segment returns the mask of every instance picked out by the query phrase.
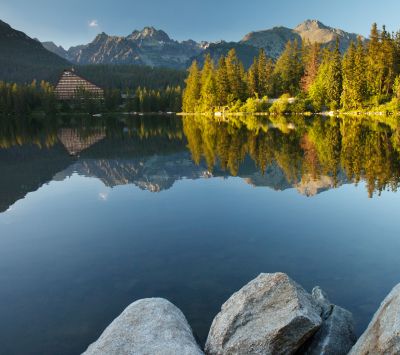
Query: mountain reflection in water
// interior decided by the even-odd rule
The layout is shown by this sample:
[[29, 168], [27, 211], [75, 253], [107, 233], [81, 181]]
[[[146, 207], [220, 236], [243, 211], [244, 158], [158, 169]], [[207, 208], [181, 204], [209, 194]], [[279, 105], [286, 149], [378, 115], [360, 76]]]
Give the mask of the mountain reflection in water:
[[387, 189], [396, 190], [399, 183], [400, 126], [385, 124], [366, 119], [348, 118], [328, 118], [278, 117], [272, 122], [265, 118], [251, 117], [236, 119], [232, 122], [217, 122], [213, 119], [202, 117], [159, 117], [155, 116], [130, 119], [116, 122], [91, 120], [68, 126], [51, 123], [49, 128], [45, 122], [37, 122], [33, 125], [21, 124], [16, 119], [3, 119], [0, 134], [0, 165], [2, 173], [0, 179], [0, 211], [7, 210], [14, 202], [52, 179], [60, 180], [75, 173], [100, 179], [107, 187], [129, 184], [154, 192], [170, 189], [175, 181], [185, 178], [190, 179], [237, 176], [256, 187], [269, 187], [279, 191], [295, 187], [304, 196], [311, 196], [346, 183], [356, 183], [365, 179], [370, 197]]
[[333, 302], [353, 311], [358, 335], [363, 331], [383, 298], [399, 280], [398, 195], [384, 190], [395, 191], [399, 185], [400, 129], [395, 118], [382, 117], [382, 122], [366, 118], [304, 117], [236, 117], [227, 122], [205, 117], [144, 116], [140, 117], [92, 117], [24, 118], [4, 117], [0, 119], [0, 278], [2, 289], [0, 293], [0, 341], [4, 354], [80, 354], [128, 304], [142, 297], [166, 297], [183, 310], [200, 342], [204, 343], [211, 322], [223, 302], [234, 292], [261, 272], [285, 272], [309, 290], [317, 284], [326, 290]]

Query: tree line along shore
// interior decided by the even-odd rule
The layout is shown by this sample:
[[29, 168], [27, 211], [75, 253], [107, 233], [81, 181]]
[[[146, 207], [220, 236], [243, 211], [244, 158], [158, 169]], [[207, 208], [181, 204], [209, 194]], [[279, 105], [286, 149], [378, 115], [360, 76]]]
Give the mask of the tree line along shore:
[[[390, 34], [384, 27], [381, 31], [374, 23], [369, 39], [365, 40], [359, 37], [356, 43], [351, 43], [345, 53], [341, 53], [339, 39], [335, 45], [323, 46], [317, 43], [289, 41], [280, 57], [276, 60], [267, 57], [262, 49], [247, 70], [238, 58], [234, 49], [230, 50], [227, 55], [221, 56], [217, 64], [207, 55], [202, 67], [194, 60], [183, 83], [184, 75], [169, 70], [142, 68], [144, 75], [139, 75], [137, 68], [122, 72], [116, 68], [104, 66], [86, 68], [86, 74], [102, 82], [105, 93], [103, 100], [93, 100], [89, 93], [80, 92], [75, 101], [59, 102], [54, 92], [54, 85], [45, 81], [26, 84], [0, 82], [0, 112], [11, 114], [25, 114], [38, 111], [51, 114], [79, 112], [86, 113], [113, 112], [181, 112], [192, 114], [234, 114], [257, 113], [277, 114], [288, 113], [319, 113], [324, 112], [398, 114], [400, 110], [400, 32]], [[153, 77], [157, 74], [156, 83], [151, 84], [146, 78], [146, 74]], [[130, 72], [133, 78], [128, 78]]]
[[[262, 49], [249, 69], [245, 70], [243, 64], [238, 60], [234, 50], [230, 51], [227, 56], [222, 56], [216, 65], [210, 57], [206, 57], [204, 65], [200, 68], [195, 60], [190, 67], [183, 98], [183, 111], [188, 113], [199, 112], [224, 112], [229, 113], [252, 112], [263, 112], [276, 113], [293, 112], [297, 113], [330, 111], [355, 112], [363, 111], [384, 112], [398, 112], [400, 107], [400, 33], [392, 34], [386, 31], [385, 26], [381, 31], [374, 23], [368, 42], [359, 37], [356, 43], [351, 43], [344, 55], [339, 51], [340, 45], [338, 39], [335, 46], [323, 47], [317, 43], [289, 41], [280, 57], [275, 62], [266, 56]], [[280, 100], [270, 100], [278, 96]]]

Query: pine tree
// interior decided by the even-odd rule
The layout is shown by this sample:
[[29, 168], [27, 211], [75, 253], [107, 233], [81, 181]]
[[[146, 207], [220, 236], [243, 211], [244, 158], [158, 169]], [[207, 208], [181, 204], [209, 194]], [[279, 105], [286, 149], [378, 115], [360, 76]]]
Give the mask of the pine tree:
[[384, 70], [382, 88], [381, 94], [387, 95], [391, 92], [393, 87], [394, 81], [398, 72], [398, 68], [396, 65], [397, 60], [396, 55], [396, 49], [395, 44], [390, 34], [386, 30], [383, 26], [382, 37], [382, 48], [383, 66]]
[[216, 85], [217, 99], [217, 103], [219, 106], [223, 106], [227, 105], [228, 101], [228, 96], [230, 92], [229, 81], [226, 63], [225, 57], [223, 56], [222, 56], [219, 61], [217, 70], [216, 71]]
[[300, 87], [300, 80], [303, 74], [303, 66], [301, 58], [301, 54], [297, 40], [287, 42], [284, 52], [279, 57], [275, 66], [274, 74], [277, 80], [277, 94], [288, 93], [292, 95], [296, 95], [299, 91]]
[[227, 72], [229, 80], [230, 93], [229, 102], [232, 102], [238, 100], [244, 100], [246, 97], [245, 70], [244, 72], [243, 64], [237, 58], [235, 49], [231, 49], [228, 53], [226, 58], [226, 62]]
[[272, 79], [273, 65], [272, 61], [267, 59], [264, 49], [261, 49], [259, 55], [257, 63], [258, 69], [257, 67], [258, 79], [258, 93], [260, 97], [268, 96], [271, 92], [272, 86]]
[[365, 76], [366, 68], [366, 58], [364, 46], [360, 38], [358, 38], [356, 47], [352, 42], [343, 60], [343, 90], [341, 99], [343, 107], [346, 109], [354, 109], [361, 108], [363, 103], [367, 98], [367, 81]]
[[367, 46], [367, 56], [366, 61], [367, 69], [366, 73], [368, 90], [369, 94], [376, 97], [378, 103], [380, 102], [382, 95], [387, 95], [391, 92], [395, 78], [397, 74], [398, 62], [396, 45], [395, 41], [387, 31], [384, 25], [381, 32], [378, 31], [376, 23], [374, 23], [371, 30], [370, 39]]
[[337, 37], [335, 48], [331, 53], [329, 60], [328, 72], [326, 81], [327, 85], [326, 93], [328, 102], [331, 109], [338, 109], [340, 105], [341, 94], [343, 89], [342, 66], [342, 60], [340, 50], [340, 45], [339, 40]]
[[314, 82], [317, 76], [321, 58], [320, 59], [321, 53], [321, 47], [319, 43], [314, 43], [313, 45], [309, 44], [306, 46], [306, 50], [303, 61], [304, 63], [304, 74], [301, 80], [301, 88], [304, 92], [308, 92], [311, 86]]
[[197, 61], [193, 61], [193, 62], [188, 72], [188, 76], [186, 80], [186, 87], [183, 93], [183, 101], [182, 108], [184, 112], [195, 112], [197, 108], [200, 97], [201, 87], [200, 76], [200, 72], [198, 66]]
[[214, 66], [210, 55], [208, 54], [205, 59], [204, 65], [201, 74], [201, 81], [200, 102], [200, 106], [201, 112], [207, 112], [214, 111], [215, 107], [217, 104], [217, 92], [215, 80]]
[[254, 97], [258, 97], [259, 95], [259, 70], [258, 59], [259, 58], [255, 57], [253, 63], [249, 69], [248, 71], [247, 78], [248, 91], [250, 96]]

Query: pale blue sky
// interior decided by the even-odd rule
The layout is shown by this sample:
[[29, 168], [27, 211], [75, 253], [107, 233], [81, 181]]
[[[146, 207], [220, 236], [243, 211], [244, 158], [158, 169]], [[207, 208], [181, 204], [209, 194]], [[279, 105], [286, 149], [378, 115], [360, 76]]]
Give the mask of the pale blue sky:
[[91, 41], [97, 33], [103, 31], [109, 34], [126, 35], [149, 24], [165, 31], [173, 38], [180, 40], [188, 39], [214, 41], [222, 39], [229, 40], [239, 40], [250, 31], [264, 29], [277, 25], [293, 27], [308, 18], [317, 19], [328, 25], [364, 35], [368, 35], [371, 24], [376, 21], [379, 25], [386, 24], [389, 30], [400, 29], [399, 13], [400, 9], [400, 0], [373, 1], [369, 0], [338, 0], [334, 1], [312, 0], [274, 0], [249, 0], [245, 1], [225, 0], [115, 0], [111, 1], [89, 0], [0, 0], [0, 19], [40, 40], [51, 40], [66, 47]]

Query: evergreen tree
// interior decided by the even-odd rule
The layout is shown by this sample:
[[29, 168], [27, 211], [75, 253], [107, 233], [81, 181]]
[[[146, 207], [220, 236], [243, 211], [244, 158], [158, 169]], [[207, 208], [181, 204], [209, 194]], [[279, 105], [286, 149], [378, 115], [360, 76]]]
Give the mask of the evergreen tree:
[[230, 92], [229, 81], [226, 63], [225, 57], [223, 56], [222, 56], [219, 61], [217, 70], [216, 71], [216, 83], [217, 99], [217, 103], [219, 106], [223, 106], [227, 105], [228, 101], [228, 96]]
[[255, 56], [253, 64], [251, 66], [248, 71], [247, 78], [248, 91], [250, 96], [254, 97], [258, 97], [259, 95], [259, 71], [258, 58], [256, 57]]
[[365, 76], [366, 68], [366, 58], [364, 46], [360, 38], [358, 38], [356, 47], [353, 42], [347, 51], [343, 61], [343, 90], [341, 99], [343, 107], [346, 109], [354, 109], [361, 108], [364, 101], [367, 97], [367, 81]]
[[258, 93], [260, 97], [263, 97], [271, 94], [272, 88], [273, 63], [271, 59], [267, 59], [264, 49], [261, 49], [259, 55], [257, 63], [258, 69], [257, 67], [258, 81]]
[[313, 44], [308, 44], [306, 47], [306, 51], [303, 57], [304, 67], [304, 74], [301, 80], [301, 88], [304, 92], [308, 92], [311, 86], [314, 82], [317, 76], [320, 63], [321, 47], [319, 43], [315, 43]]
[[214, 66], [210, 55], [206, 55], [205, 62], [201, 74], [201, 83], [200, 102], [200, 106], [201, 112], [207, 112], [214, 111], [214, 109], [217, 104], [217, 94], [216, 96], [217, 91], [215, 79]]
[[340, 105], [340, 101], [341, 97], [343, 81], [342, 74], [342, 60], [340, 50], [339, 40], [337, 37], [335, 48], [330, 54], [329, 61], [327, 77], [326, 81], [327, 83], [327, 90], [326, 92], [327, 96], [327, 100], [331, 109], [338, 109]]
[[228, 53], [226, 59], [226, 64], [230, 90], [229, 102], [233, 102], [237, 100], [246, 100], [246, 94], [245, 73], [243, 65], [237, 58], [235, 49], [231, 49]]
[[297, 40], [287, 42], [284, 52], [279, 57], [275, 66], [274, 73], [277, 81], [276, 94], [288, 93], [292, 95], [296, 95], [299, 91], [300, 87], [300, 80], [303, 74], [303, 66], [302, 62], [301, 53]]
[[195, 112], [197, 108], [198, 102], [200, 97], [201, 87], [200, 76], [200, 72], [198, 66], [197, 61], [193, 61], [193, 62], [188, 72], [188, 76], [186, 80], [186, 87], [183, 93], [183, 101], [182, 108], [184, 112]]

